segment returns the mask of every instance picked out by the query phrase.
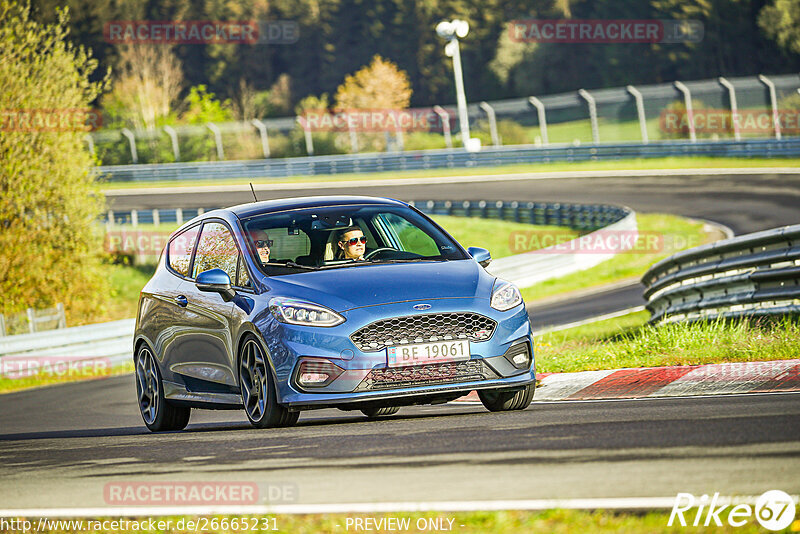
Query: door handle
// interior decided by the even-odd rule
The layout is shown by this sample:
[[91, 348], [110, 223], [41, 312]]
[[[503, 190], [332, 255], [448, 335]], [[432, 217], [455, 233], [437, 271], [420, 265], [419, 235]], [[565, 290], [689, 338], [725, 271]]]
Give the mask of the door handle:
[[175, 302], [178, 306], [185, 307], [188, 305], [188, 300], [185, 296], [181, 295], [174, 298]]

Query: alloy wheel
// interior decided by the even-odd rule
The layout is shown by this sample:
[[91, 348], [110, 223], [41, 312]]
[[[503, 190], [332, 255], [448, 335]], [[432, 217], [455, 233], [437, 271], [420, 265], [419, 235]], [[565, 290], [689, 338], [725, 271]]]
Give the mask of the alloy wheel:
[[136, 378], [137, 392], [140, 410], [146, 424], [150, 425], [154, 424], [158, 413], [159, 403], [159, 381], [153, 356], [148, 348], [144, 347], [138, 353], [136, 363]]
[[250, 419], [254, 421], [260, 421], [263, 417], [267, 403], [268, 387], [267, 374], [268, 370], [265, 356], [254, 340], [248, 340], [243, 348], [240, 372], [242, 387], [242, 398], [245, 409]]

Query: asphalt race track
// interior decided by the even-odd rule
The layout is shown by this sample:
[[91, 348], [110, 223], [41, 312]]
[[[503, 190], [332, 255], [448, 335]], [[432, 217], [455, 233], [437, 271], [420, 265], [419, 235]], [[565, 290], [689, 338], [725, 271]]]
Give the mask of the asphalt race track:
[[[256, 482], [273, 504], [357, 502], [386, 502], [611, 497], [673, 497], [677, 492], [758, 495], [773, 488], [796, 494], [800, 487], [800, 393], [612, 401], [535, 402], [526, 411], [495, 414], [474, 403], [405, 408], [395, 417], [370, 422], [359, 413], [328, 410], [304, 412], [296, 428], [252, 430], [242, 412], [194, 411], [187, 431], [157, 435], [147, 432], [136, 407], [133, 378], [126, 376], [0, 395], [0, 500], [3, 509], [105, 506], [104, 489], [108, 483], [199, 481]], [[625, 203], [640, 212], [666, 212], [708, 219], [730, 226], [737, 234], [800, 222], [800, 173], [791, 175], [566, 179], [486, 182], [416, 186], [355, 187], [320, 190], [318, 194], [355, 194], [387, 196], [409, 200], [452, 199]], [[566, 322], [641, 304], [641, 288], [629, 287], [531, 310], [536, 327]], [[245, 185], [240, 192], [108, 197], [114, 209], [216, 206], [250, 201]], [[260, 199], [316, 193], [309, 190], [259, 192]]]
[[548, 326], [563, 325], [596, 317], [603, 315], [644, 305], [646, 301], [643, 297], [644, 286], [636, 281], [632, 283], [588, 295], [577, 296], [555, 302], [537, 303], [526, 306], [535, 333]]
[[162, 482], [256, 481], [263, 496], [273, 492], [273, 504], [284, 504], [616, 497], [671, 497], [677, 493], [758, 495], [771, 488], [797, 494], [800, 482], [800, 394], [780, 394], [618, 401], [534, 403], [524, 412], [490, 413], [479, 405], [451, 404], [433, 407], [404, 408], [393, 418], [370, 422], [359, 413], [328, 410], [304, 412], [296, 428], [252, 430], [242, 412], [194, 412], [188, 428], [183, 432], [154, 435], [145, 430], [135, 405], [133, 377], [125, 376], [0, 396], [0, 458], [0, 500], [5, 508], [104, 506], [104, 486], [135, 481]]
[[[421, 185], [393, 185], [379, 186], [351, 185], [345, 188], [258, 190], [260, 200], [295, 196], [340, 194], [380, 196], [409, 200], [507, 200], [546, 202], [605, 203], [626, 205], [639, 212], [660, 212], [707, 219], [727, 225], [738, 235], [800, 222], [800, 169], [797, 174], [724, 175], [706, 176], [667, 176], [604, 178], [568, 178], [503, 181], [501, 177], [494, 177], [485, 182]], [[111, 209], [122, 210], [130, 209], [219, 207], [253, 201], [248, 185], [236, 185], [228, 192], [200, 192], [117, 196], [113, 194], [106, 194]], [[209, 185], [221, 186], [225, 183], [209, 181]]]
[[[605, 203], [626, 205], [639, 212], [662, 212], [709, 220], [729, 226], [737, 235], [800, 222], [800, 171], [796, 174], [769, 174], [749, 175], [727, 174], [708, 176], [656, 176], [605, 178], [564, 178], [503, 181], [501, 177], [493, 177], [484, 182], [422, 185], [349, 186], [345, 188], [260, 190], [256, 193], [261, 200], [295, 196], [347, 194], [391, 197], [403, 200], [507, 200], [546, 202]], [[643, 305], [642, 288], [637, 282], [608, 293], [566, 300], [554, 305], [529, 308], [535, 330], [547, 326], [583, 320], [595, 316]], [[227, 192], [199, 192], [137, 195], [128, 190], [124, 196], [107, 193], [107, 201], [113, 210], [214, 207], [239, 204], [252, 201], [252, 193], [247, 185], [235, 185]], [[209, 181], [209, 185], [219, 186], [225, 183]]]

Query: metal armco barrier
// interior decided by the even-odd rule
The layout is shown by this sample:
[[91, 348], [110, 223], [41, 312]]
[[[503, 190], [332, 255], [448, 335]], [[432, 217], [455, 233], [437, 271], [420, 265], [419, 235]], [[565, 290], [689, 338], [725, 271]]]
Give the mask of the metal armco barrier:
[[[638, 233], [635, 213], [627, 207], [608, 205], [592, 205], [557, 203], [464, 201], [460, 202], [430, 200], [411, 202], [424, 213], [498, 219], [538, 225], [562, 226], [582, 230], [590, 230], [589, 238], [597, 232], [628, 234]], [[559, 245], [493, 260], [487, 268], [488, 272], [522, 287], [527, 287], [540, 282], [593, 267], [619, 253], [625, 248], [601, 253], [587, 252], [583, 253], [569, 252], [581, 249], [576, 239]]]
[[649, 158], [679, 156], [756, 157], [760, 158], [800, 156], [800, 138], [762, 139], [707, 141], [691, 142], [687, 141], [585, 145], [576, 146], [570, 145], [542, 147], [531, 145], [516, 145], [507, 147], [485, 148], [478, 152], [468, 152], [462, 149], [449, 149], [367, 154], [304, 157], [242, 161], [123, 165], [96, 167], [94, 172], [111, 182], [141, 182], [171, 180], [221, 180], [235, 178], [279, 178], [302, 175], [320, 175], [451, 168], [471, 168], [515, 164], [584, 161], [631, 158]]
[[757, 316], [791, 315], [800, 313], [800, 224], [750, 234], [682, 251], [653, 265], [641, 279], [646, 288], [644, 295], [648, 301], [647, 308], [652, 313], [651, 322], [660, 323], [706, 319]]
[[493, 201], [412, 201], [409, 203], [427, 214], [447, 215], [496, 219], [539, 225], [563, 226], [581, 230], [595, 230], [621, 220], [632, 211], [628, 208], [611, 205], [590, 205], [584, 204]]
[[[425, 213], [432, 214], [498, 219], [538, 225], [566, 226], [575, 229], [592, 231], [621, 220], [631, 211], [627, 208], [611, 205], [588, 205], [584, 204], [493, 201], [423, 201], [410, 201], [410, 203]], [[109, 211], [103, 221], [114, 225], [128, 225], [135, 227], [140, 224], [171, 223], [178, 225], [216, 207], [207, 207], [196, 209], [165, 209]]]
[[22, 361], [46, 359], [57, 361], [61, 358], [71, 361], [95, 361], [100, 359], [107, 360], [112, 366], [132, 359], [132, 348], [135, 318], [117, 321], [74, 327], [37, 333], [18, 335], [0, 338], [0, 371], [5, 370], [1, 360], [7, 357]]

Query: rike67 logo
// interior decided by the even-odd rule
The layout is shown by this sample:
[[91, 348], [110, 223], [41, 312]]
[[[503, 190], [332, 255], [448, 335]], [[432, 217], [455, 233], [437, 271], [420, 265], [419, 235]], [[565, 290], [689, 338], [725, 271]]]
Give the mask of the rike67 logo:
[[733, 527], [741, 527], [755, 519], [763, 528], [773, 531], [777, 531], [785, 529], [793, 523], [796, 513], [796, 503], [793, 497], [780, 490], [769, 490], [757, 498], [754, 507], [750, 504], [729, 498], [720, 498], [719, 493], [715, 493], [709, 501], [709, 495], [702, 495], [699, 499], [689, 493], [678, 493], [675, 500], [668, 522], [668, 526], [673, 526], [676, 522], [682, 526], [721, 526], [725, 523]]

